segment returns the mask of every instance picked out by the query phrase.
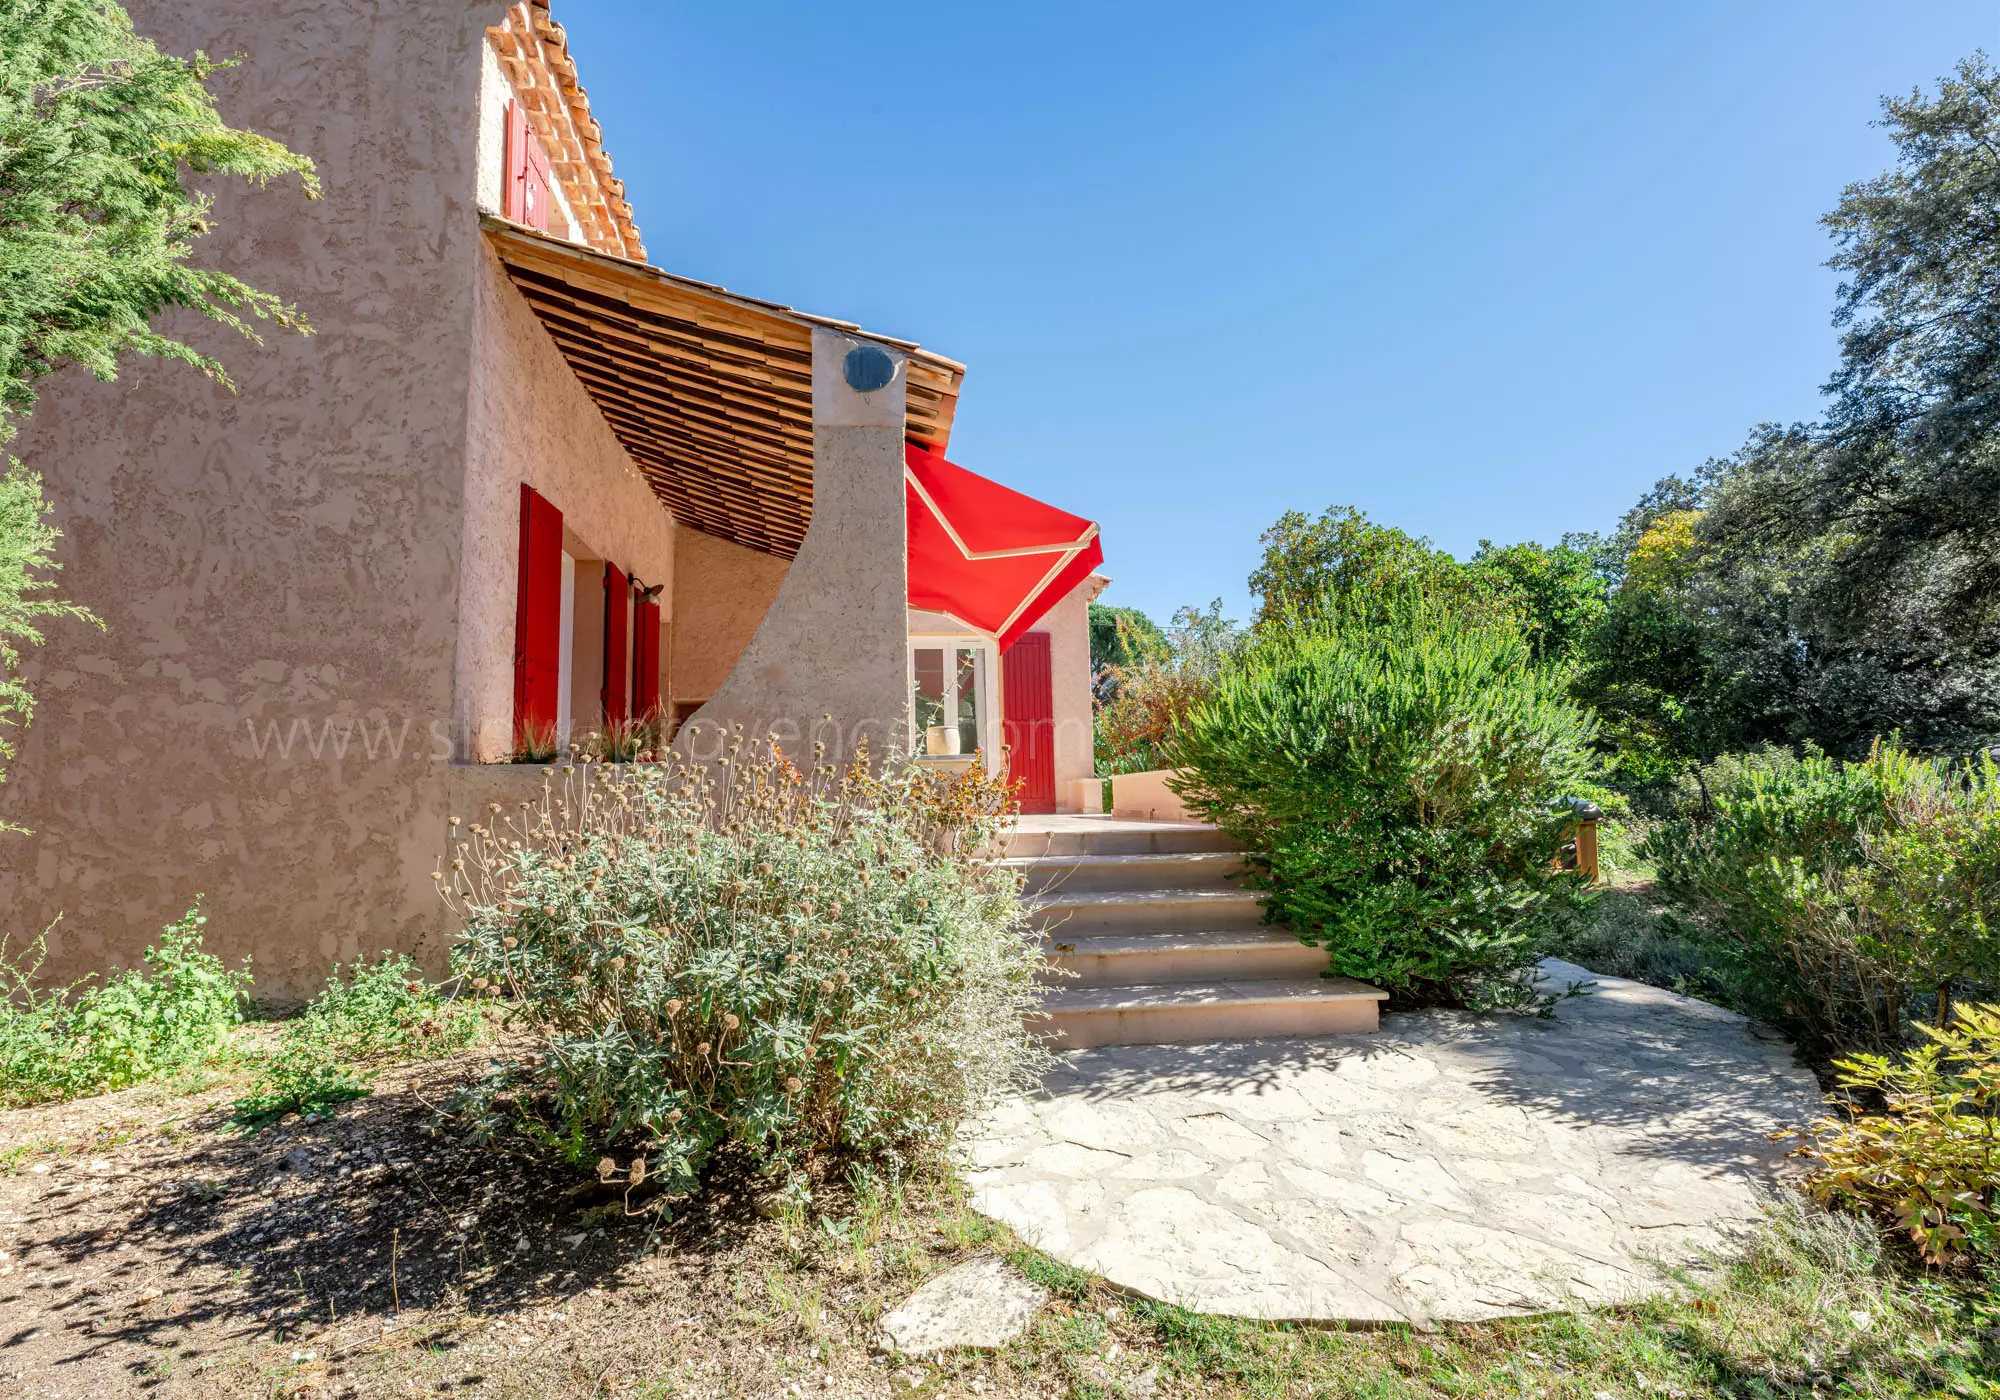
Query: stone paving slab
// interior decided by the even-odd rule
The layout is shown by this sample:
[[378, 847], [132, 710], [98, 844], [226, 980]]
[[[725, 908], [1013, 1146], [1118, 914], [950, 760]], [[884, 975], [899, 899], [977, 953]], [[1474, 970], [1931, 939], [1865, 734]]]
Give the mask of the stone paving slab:
[[1050, 1254], [1139, 1293], [1202, 1311], [1270, 1319], [1435, 1324], [1620, 1302], [1671, 1286], [1666, 1269], [1710, 1259], [1752, 1225], [1783, 1164], [1785, 1145], [1768, 1137], [1818, 1116], [1819, 1089], [1786, 1044], [1732, 1013], [1689, 998], [1551, 960], [1542, 966], [1550, 982], [1595, 981], [1594, 994], [1562, 1003], [1553, 1020], [1437, 1010], [1384, 1016], [1381, 1031], [1357, 1036], [1086, 1049], [1063, 1055], [1036, 1095], [1009, 1100], [969, 1125], [960, 1150], [975, 1206]]
[[1047, 1292], [1020, 1275], [996, 1255], [980, 1255], [929, 1280], [909, 1298], [882, 1318], [883, 1336], [893, 1350], [915, 1356], [958, 1347], [997, 1349], [1024, 1332]]

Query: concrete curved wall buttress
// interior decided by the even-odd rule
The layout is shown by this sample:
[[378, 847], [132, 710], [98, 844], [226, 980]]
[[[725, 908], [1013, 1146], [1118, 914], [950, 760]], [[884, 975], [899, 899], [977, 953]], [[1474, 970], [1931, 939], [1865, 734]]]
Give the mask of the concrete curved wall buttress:
[[814, 499], [812, 519], [801, 547], [767, 615], [721, 688], [683, 727], [675, 747], [698, 761], [718, 757], [736, 725], [753, 745], [772, 735], [794, 761], [809, 763], [814, 740], [824, 740], [829, 760], [844, 760], [864, 738], [876, 757], [906, 742], [909, 700], [906, 681], [907, 555], [904, 491], [904, 449], [907, 367], [903, 354], [884, 346], [895, 365], [887, 386], [864, 394], [847, 385], [842, 367], [849, 350], [875, 343], [824, 329], [813, 330]]

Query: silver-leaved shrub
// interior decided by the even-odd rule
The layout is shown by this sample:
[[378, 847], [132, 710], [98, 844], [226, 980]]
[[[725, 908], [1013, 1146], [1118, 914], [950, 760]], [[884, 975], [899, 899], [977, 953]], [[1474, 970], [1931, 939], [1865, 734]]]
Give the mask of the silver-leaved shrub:
[[632, 1167], [599, 1161], [633, 1182], [656, 1175], [670, 1192], [692, 1189], [718, 1150], [732, 1144], [752, 1166], [797, 1182], [809, 1156], [826, 1151], [934, 1160], [961, 1119], [1030, 1069], [1038, 1053], [1022, 1022], [1033, 1007], [1042, 952], [1021, 910], [1015, 879], [978, 858], [1005, 808], [1006, 791], [983, 777], [940, 778], [910, 767], [797, 770], [780, 757], [701, 768], [675, 761], [638, 765], [572, 764], [550, 769], [540, 799], [471, 826], [456, 836], [454, 859], [439, 881], [464, 923], [453, 966], [475, 992], [500, 997], [536, 1040], [535, 1053], [502, 1068], [467, 1103], [478, 1132], [520, 1131], [579, 1163], [631, 1151]]

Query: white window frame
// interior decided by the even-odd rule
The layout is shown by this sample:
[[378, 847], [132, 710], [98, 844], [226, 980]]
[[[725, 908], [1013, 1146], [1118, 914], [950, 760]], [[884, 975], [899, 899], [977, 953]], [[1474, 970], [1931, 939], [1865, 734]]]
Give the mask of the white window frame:
[[[989, 773], [998, 773], [1001, 759], [999, 656], [996, 640], [988, 634], [972, 633], [908, 634], [906, 649], [906, 694], [910, 699], [907, 739], [910, 754], [920, 763], [947, 765], [973, 758], [971, 753], [932, 756], [923, 751], [923, 736], [917, 731], [915, 653], [917, 649], [975, 650], [974, 679], [978, 716], [978, 749]], [[947, 713], [955, 713], [959, 692], [956, 685], [957, 667], [948, 660], [945, 669]]]
[[573, 700], [576, 560], [565, 550], [561, 556], [560, 599], [559, 612], [558, 746], [566, 749], [571, 741]]

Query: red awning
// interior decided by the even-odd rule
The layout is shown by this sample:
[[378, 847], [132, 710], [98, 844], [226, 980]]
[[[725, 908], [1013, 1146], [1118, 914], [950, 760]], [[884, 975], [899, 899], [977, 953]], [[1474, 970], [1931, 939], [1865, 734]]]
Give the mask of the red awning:
[[945, 613], [978, 630], [995, 635], [1003, 651], [1103, 561], [1097, 525], [966, 470], [923, 448], [906, 444], [906, 485], [909, 601], [912, 607]]

